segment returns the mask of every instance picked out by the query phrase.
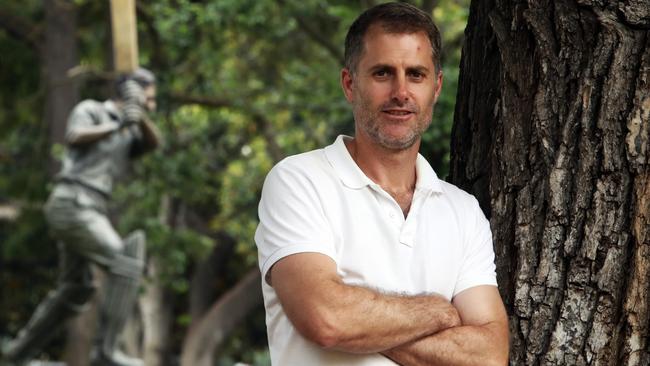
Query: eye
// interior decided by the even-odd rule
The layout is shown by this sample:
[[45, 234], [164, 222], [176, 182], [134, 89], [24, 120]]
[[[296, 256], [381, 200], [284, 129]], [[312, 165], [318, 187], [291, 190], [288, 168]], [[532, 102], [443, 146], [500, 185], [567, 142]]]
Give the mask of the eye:
[[372, 73], [373, 77], [379, 78], [382, 79], [389, 77], [391, 73], [390, 74], [390, 70], [384, 68], [382, 69], [378, 69], [376, 70]]
[[414, 71], [410, 71], [408, 74], [409, 78], [410, 78], [415, 81], [422, 81], [426, 76], [426, 74], [422, 72], [415, 70]]

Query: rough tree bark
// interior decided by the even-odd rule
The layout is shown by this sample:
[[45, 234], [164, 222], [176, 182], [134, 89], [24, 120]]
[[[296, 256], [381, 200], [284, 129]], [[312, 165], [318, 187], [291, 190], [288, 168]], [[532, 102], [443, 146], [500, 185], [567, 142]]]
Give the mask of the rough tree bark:
[[614, 2], [589, 0], [473, 0], [462, 59], [452, 147], [451, 180], [477, 196], [493, 227], [500, 290], [509, 310], [512, 342], [511, 365], [650, 365], [649, 345], [650, 237], [650, 150], [650, 2], [644, 0]]

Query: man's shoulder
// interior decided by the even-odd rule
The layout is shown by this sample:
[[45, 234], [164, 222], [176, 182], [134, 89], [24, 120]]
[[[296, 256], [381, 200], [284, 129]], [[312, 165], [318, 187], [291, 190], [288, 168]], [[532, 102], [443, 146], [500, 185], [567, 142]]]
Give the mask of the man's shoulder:
[[277, 163], [272, 170], [281, 171], [288, 171], [305, 174], [320, 174], [327, 164], [327, 160], [324, 154], [324, 149], [321, 148], [289, 156]]
[[450, 182], [440, 179], [439, 178], [440, 185], [442, 192], [456, 198], [463, 199], [472, 199], [474, 196], [470, 193]]
[[275, 165], [269, 172], [265, 180], [265, 186], [282, 186], [287, 189], [310, 186], [319, 190], [323, 189], [329, 182], [333, 182], [334, 175], [330, 164], [325, 156], [323, 149], [318, 149], [286, 157]]
[[478, 201], [474, 195], [449, 182], [443, 180], [439, 180], [442, 193], [442, 196], [447, 198], [448, 202], [452, 205], [458, 208], [472, 210], [478, 206]]
[[77, 104], [74, 109], [87, 110], [99, 110], [104, 109], [104, 102], [99, 101], [92, 99], [85, 99]]
[[74, 108], [72, 112], [73, 115], [96, 115], [101, 113], [105, 110], [104, 103], [96, 100], [91, 99], [87, 99], [78, 103]]

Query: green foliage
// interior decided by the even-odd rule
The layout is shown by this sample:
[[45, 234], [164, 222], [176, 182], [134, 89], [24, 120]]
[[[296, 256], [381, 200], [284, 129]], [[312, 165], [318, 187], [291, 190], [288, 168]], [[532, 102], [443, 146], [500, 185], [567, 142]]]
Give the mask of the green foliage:
[[469, 12], [469, 1], [439, 1], [433, 13], [433, 18], [440, 30], [442, 37], [442, 66], [444, 78], [442, 91], [435, 108], [432, 126], [423, 136], [421, 152], [431, 163], [434, 169], [440, 178], [445, 178], [449, 170], [449, 143], [453, 121], [453, 116], [458, 85], [459, 67], [463, 34]]
[[[227, 268], [236, 277], [258, 264], [253, 237], [257, 221], [257, 203], [266, 172], [283, 156], [322, 147], [331, 143], [339, 133], [353, 134], [353, 119], [338, 82], [346, 30], [361, 10], [359, 1], [326, 0], [284, 1], [232, 0], [210, 1], [162, 0], [153, 2], [139, 2], [140, 63], [154, 70], [159, 80], [159, 111], [153, 118], [165, 135], [165, 146], [136, 163], [134, 174], [114, 194], [114, 211], [118, 229], [124, 235], [137, 228], [147, 231], [149, 252], [163, 263], [162, 280], [177, 294], [179, 304], [185, 303], [193, 268], [216, 246], [211, 234], [222, 233], [237, 240]], [[27, 208], [17, 222], [0, 227], [2, 261], [28, 262], [37, 258], [55, 256], [54, 243], [47, 237], [45, 225], [39, 211], [51, 185], [44, 162], [52, 155], [60, 156], [61, 148], [50, 144], [47, 129], [41, 122], [44, 90], [39, 73], [40, 61], [35, 51], [0, 28], [0, 131], [0, 201], [24, 201]], [[422, 151], [442, 178], [448, 173], [449, 136], [452, 124], [463, 30], [466, 23], [468, 0], [440, 0], [433, 14], [443, 33], [443, 67], [445, 83], [434, 114], [434, 122], [423, 138]], [[80, 63], [92, 69], [106, 70], [109, 62], [108, 2], [74, 0], [79, 12], [78, 33]], [[268, 364], [262, 315], [237, 331], [221, 353], [219, 364], [230, 364], [239, 359], [255, 365]], [[42, 3], [30, 0], [23, 6], [0, 6], [10, 12], [42, 27]], [[105, 98], [110, 88], [91, 78], [81, 90], [84, 97]], [[185, 309], [177, 305], [177, 326], [184, 327], [190, 322]]]

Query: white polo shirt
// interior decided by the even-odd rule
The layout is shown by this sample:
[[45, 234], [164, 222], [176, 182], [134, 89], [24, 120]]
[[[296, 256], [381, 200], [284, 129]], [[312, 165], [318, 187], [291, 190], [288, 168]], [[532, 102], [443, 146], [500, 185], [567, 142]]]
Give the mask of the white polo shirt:
[[426, 160], [419, 154], [416, 163], [417, 180], [411, 208], [406, 220], [398, 203], [377, 184], [370, 180], [355, 163], [344, 144], [345, 136], [339, 136], [335, 143], [325, 148], [289, 157], [277, 164], [266, 177], [259, 206], [259, 225], [255, 234], [261, 272], [270, 350], [273, 365], [396, 365], [381, 354], [350, 354], [322, 349], [301, 336], [286, 316], [274, 290], [264, 279], [274, 263], [289, 255], [304, 252], [315, 252], [327, 255], [336, 262], [339, 274], [345, 283], [377, 289], [385, 292], [411, 295], [436, 292], [450, 300], [461, 291], [479, 285], [496, 285], [494, 255], [489, 224], [473, 196], [446, 182], [439, 180]]

